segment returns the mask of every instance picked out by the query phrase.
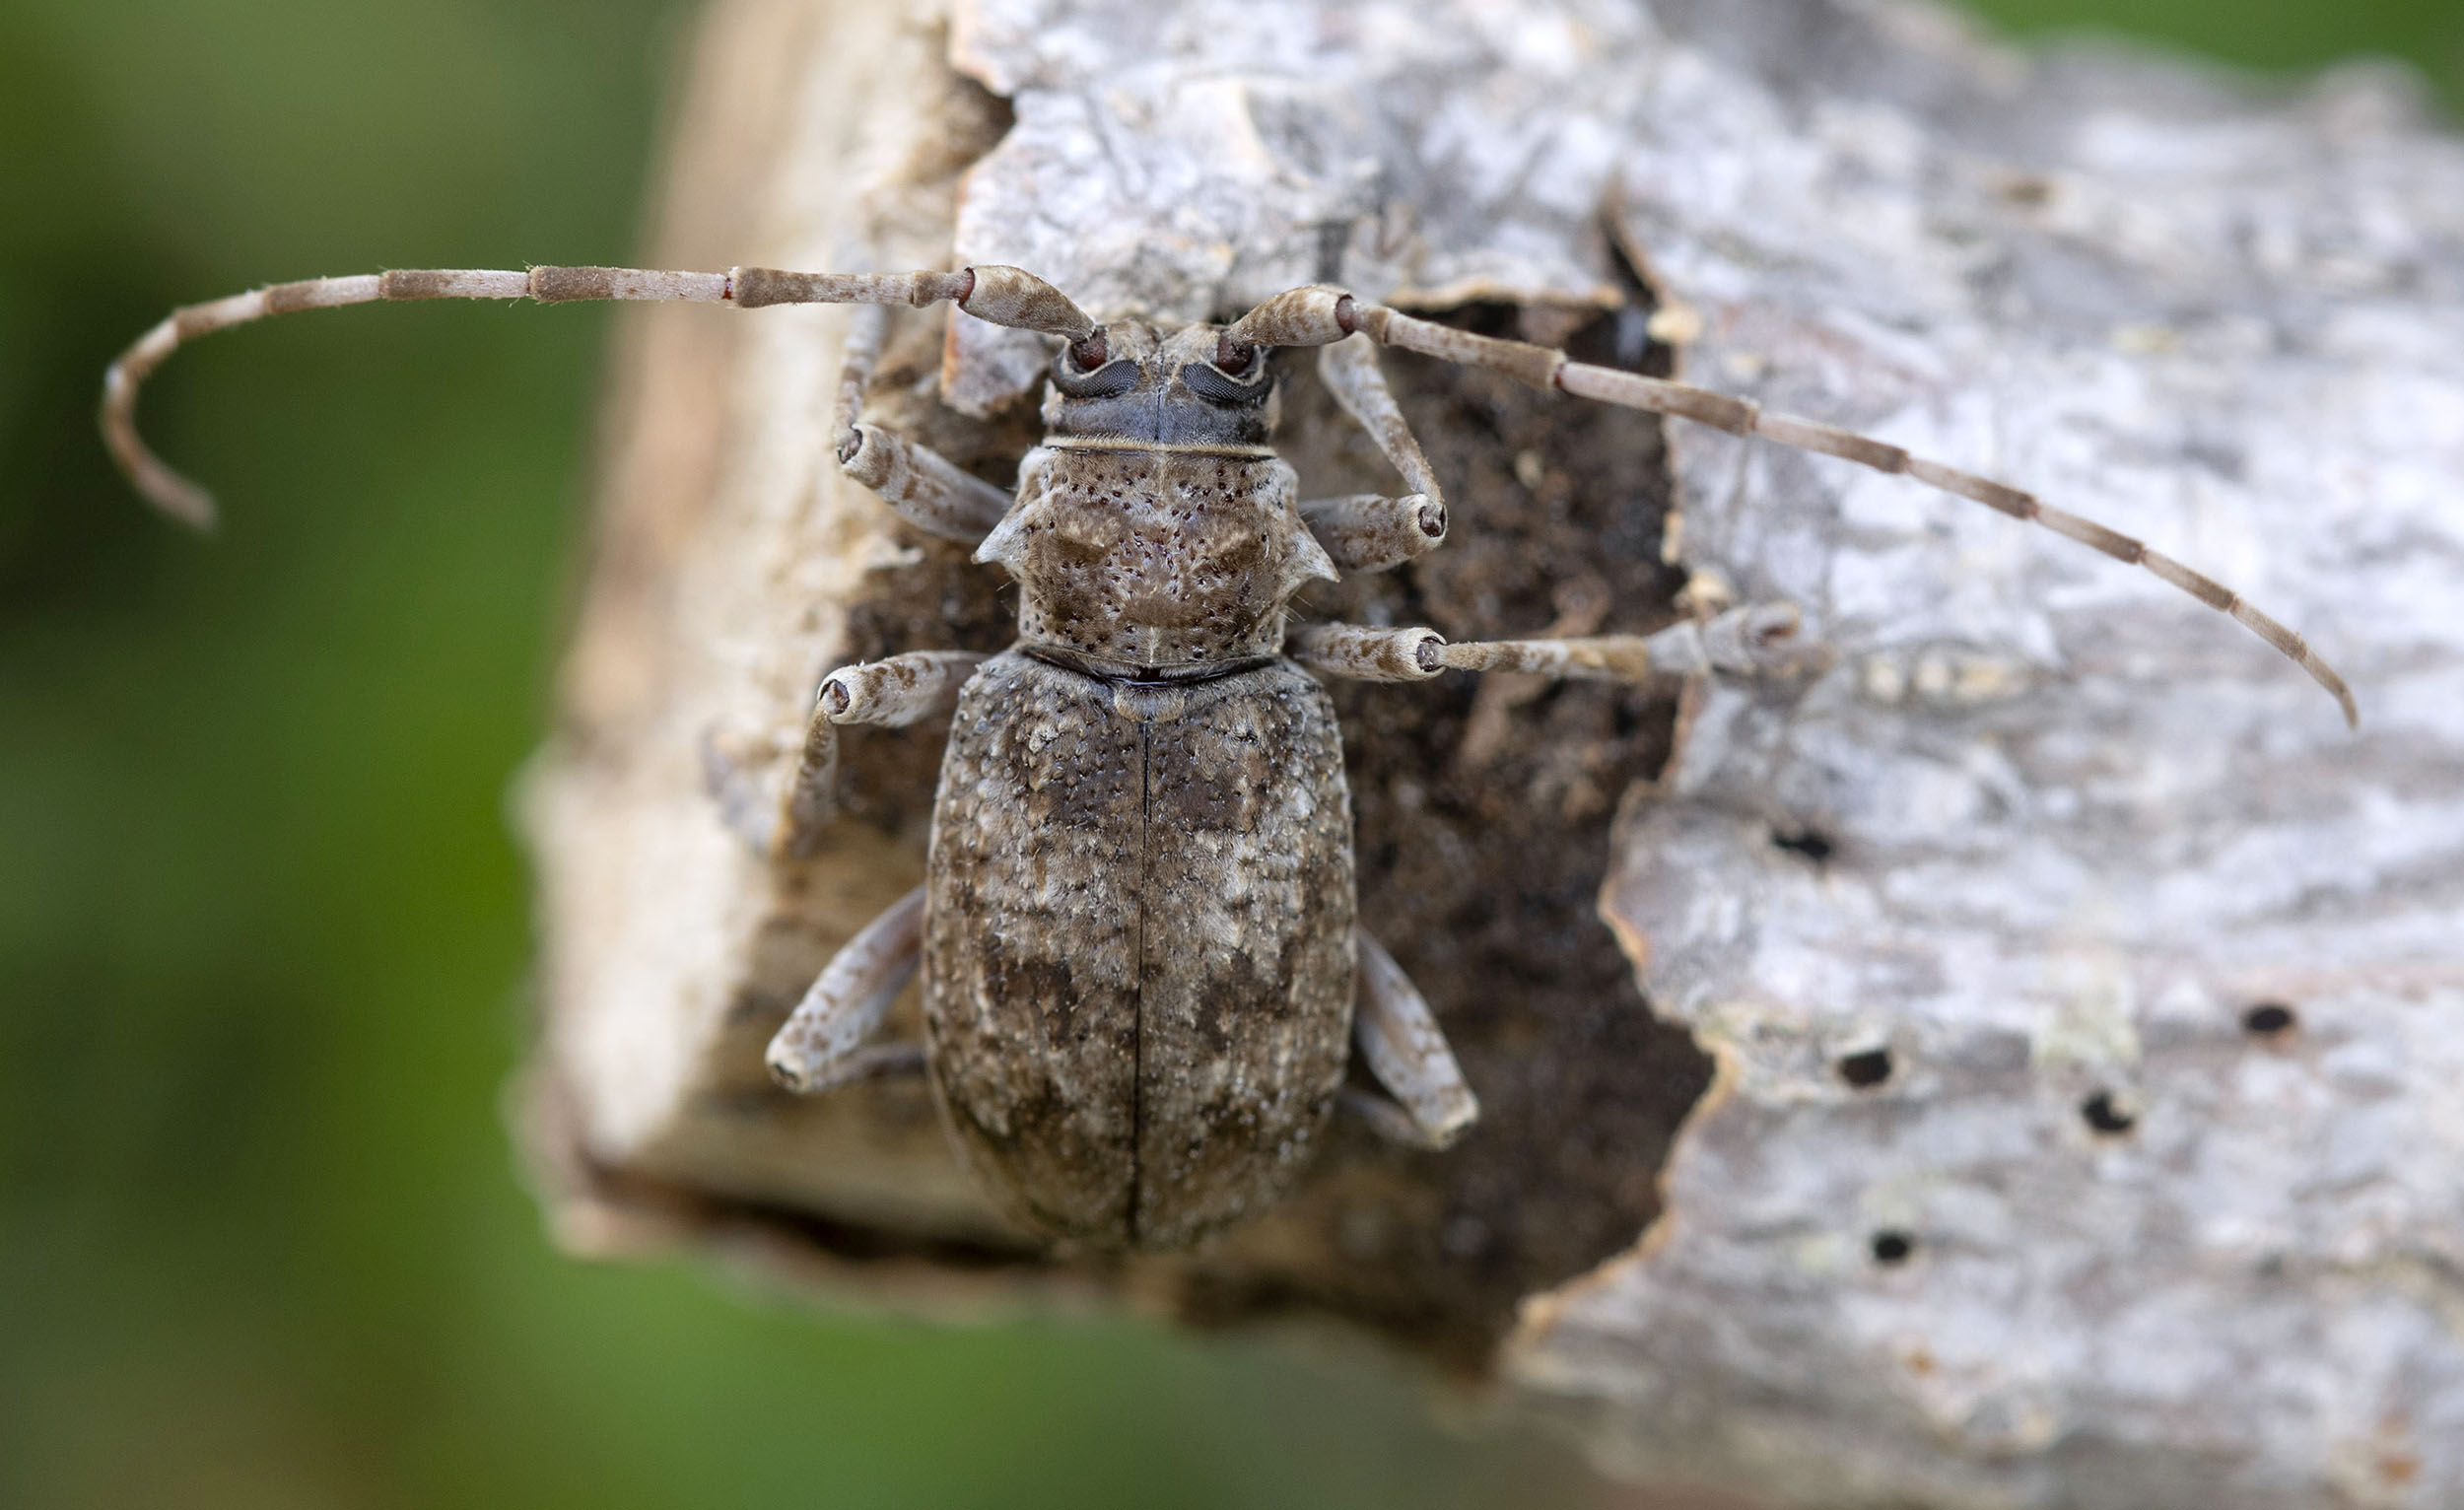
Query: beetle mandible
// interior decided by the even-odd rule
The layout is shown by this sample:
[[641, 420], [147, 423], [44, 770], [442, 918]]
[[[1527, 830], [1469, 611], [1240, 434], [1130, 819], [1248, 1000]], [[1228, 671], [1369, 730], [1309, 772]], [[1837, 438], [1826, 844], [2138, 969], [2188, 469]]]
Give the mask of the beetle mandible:
[[[1478, 1106], [1426, 1004], [1391, 956], [1355, 923], [1350, 809], [1335, 717], [1314, 673], [1403, 683], [1461, 669], [1634, 681], [1658, 675], [1765, 675], [1802, 664], [1789, 604], [1757, 604], [1652, 634], [1451, 644], [1431, 629], [1316, 624], [1285, 637], [1289, 600], [1308, 582], [1401, 565], [1443, 542], [1444, 496], [1377, 366], [1381, 345], [1500, 372], [1543, 389], [1668, 415], [1902, 474], [2135, 563], [2239, 621], [2314, 677], [2356, 721], [2353, 695], [2302, 639], [2218, 583], [2124, 535], [2004, 485], [1873, 440], [1692, 385], [1571, 361], [1560, 350], [1476, 335], [1311, 285], [1272, 298], [1227, 325], [1094, 319], [1054, 286], [1014, 267], [834, 275], [739, 267], [724, 274], [546, 266], [520, 271], [408, 271], [282, 284], [174, 311], [106, 373], [101, 422], [114, 458], [148, 498], [192, 524], [211, 522], [212, 500], [146, 449], [133, 424], [138, 386], [184, 340], [276, 313], [376, 302], [474, 299], [855, 305], [835, 436], [840, 466], [921, 530], [970, 544], [1019, 584], [1018, 642], [999, 655], [921, 652], [835, 670], [821, 682], [791, 783], [766, 801], [730, 803], [732, 821], [772, 854], [805, 853], [829, 822], [841, 724], [909, 725], [957, 704], [932, 815], [926, 880], [843, 946], [769, 1045], [771, 1070], [793, 1090], [815, 1093], [882, 1074], [926, 1073], [952, 1137], [997, 1202], [1038, 1233], [1100, 1248], [1178, 1249], [1265, 1209], [1297, 1179], [1338, 1100], [1399, 1142], [1444, 1148], [1473, 1125]], [[947, 303], [973, 317], [1054, 339], [1043, 442], [1023, 459], [1012, 495], [864, 418], [861, 402], [893, 307]], [[1404, 493], [1305, 501], [1272, 446], [1275, 349], [1318, 347], [1321, 377], [1406, 483]], [[919, 968], [924, 977], [924, 1048], [869, 1043]], [[1382, 1094], [1343, 1087], [1355, 1047]]]

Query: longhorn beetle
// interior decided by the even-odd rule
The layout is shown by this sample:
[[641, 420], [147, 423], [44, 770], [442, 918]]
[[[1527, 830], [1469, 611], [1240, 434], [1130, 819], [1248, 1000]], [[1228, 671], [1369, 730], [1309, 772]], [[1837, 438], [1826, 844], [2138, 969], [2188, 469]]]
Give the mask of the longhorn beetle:
[[[924, 652], [838, 669], [822, 680], [792, 782], [746, 825], [772, 854], [805, 853], [829, 820], [841, 724], [907, 725], [957, 702], [933, 809], [926, 880], [842, 947], [768, 1047], [770, 1068], [791, 1089], [814, 1093], [878, 1074], [926, 1072], [952, 1137], [998, 1202], [1038, 1232], [1102, 1248], [1178, 1248], [1265, 1208], [1292, 1183], [1340, 1095], [1352, 1045], [1385, 1094], [1346, 1097], [1381, 1132], [1413, 1146], [1445, 1147], [1476, 1120], [1477, 1105], [1425, 1002], [1388, 953], [1355, 923], [1350, 808], [1335, 719], [1316, 673], [1391, 682], [1429, 680], [1449, 668], [1630, 681], [1662, 674], [1759, 674], [1792, 663], [1793, 609], [1766, 604], [1642, 636], [1450, 643], [1431, 629], [1314, 624], [1285, 637], [1286, 604], [1308, 581], [1394, 567], [1439, 545], [1448, 527], [1442, 492], [1377, 366], [1379, 345], [1497, 371], [1539, 387], [1705, 424], [1905, 475], [2134, 563], [2239, 621], [2314, 677], [2358, 722], [2352, 693], [2299, 637], [2214, 581], [2103, 525], [1893, 446], [1678, 382], [1569, 361], [1562, 352], [1465, 332], [1312, 285], [1271, 298], [1227, 326], [1093, 319], [1055, 287], [1011, 266], [892, 274], [815, 274], [741, 267], [723, 274], [551, 266], [516, 271], [410, 271], [287, 283], [174, 311], [108, 369], [101, 417], [108, 447], [136, 487], [174, 516], [209, 524], [211, 499], [145, 449], [133, 423], [138, 384], [184, 340], [276, 313], [376, 302], [452, 299], [864, 305], [848, 343], [835, 434], [839, 465], [922, 531], [967, 543], [1018, 583], [1018, 641], [1002, 654]], [[865, 419], [861, 401], [894, 307], [948, 301], [972, 317], [1056, 338], [1040, 446], [1026, 455], [1012, 496]], [[1316, 347], [1326, 384], [1385, 453], [1408, 491], [1304, 502], [1272, 446], [1275, 348]], [[924, 1046], [866, 1045], [919, 966], [924, 971]]]

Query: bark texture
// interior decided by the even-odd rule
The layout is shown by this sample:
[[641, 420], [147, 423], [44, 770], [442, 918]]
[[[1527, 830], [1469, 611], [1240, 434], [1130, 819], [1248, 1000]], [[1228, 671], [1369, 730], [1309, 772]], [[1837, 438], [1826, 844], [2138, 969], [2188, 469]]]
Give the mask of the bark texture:
[[[1805, 0], [1186, 4], [951, 0], [947, 14], [804, 0], [725, 0], [708, 22], [656, 252], [666, 266], [1025, 265], [1098, 315], [1205, 318], [1320, 278], [1467, 325], [1719, 386], [2024, 486], [2214, 573], [2308, 635], [2360, 693], [2362, 732], [2254, 639], [2150, 578], [1982, 509], [1853, 468], [1389, 356], [1387, 365], [1454, 506], [1449, 544], [1394, 574], [1311, 588], [1310, 613], [1482, 638], [1653, 629], [1684, 604], [1790, 598], [1837, 657], [1810, 683], [1665, 696], [1509, 679], [1335, 689], [1356, 805], [1360, 915], [1430, 997], [1484, 1107], [1483, 1124], [1446, 1155], [1390, 1152], [1339, 1122], [1294, 1199], [1191, 1256], [1047, 1255], [976, 1193], [917, 1084], [791, 1100], [767, 1085], [761, 1046], [836, 945], [918, 882], [941, 726], [848, 734], [842, 821], [811, 859], [772, 866], [740, 847], [702, 792], [696, 750], [710, 737], [789, 762], [805, 697], [831, 665], [905, 650], [1000, 648], [1015, 610], [998, 579], [838, 478], [827, 426], [841, 314], [654, 309], [628, 326], [598, 549], [566, 678], [565, 719], [526, 800], [542, 872], [547, 1023], [527, 1104], [559, 1230], [594, 1252], [697, 1240], [870, 1294], [955, 1302], [1103, 1292], [1205, 1322], [1297, 1308], [1371, 1325], [1567, 1421], [1617, 1470], [1818, 1506], [2441, 1506], [2464, 1500], [2464, 147], [2425, 124], [2401, 77], [2355, 70], [2274, 99], [2172, 63], [2102, 51], [2013, 55], [1921, 9]], [[871, 392], [875, 413], [1003, 487], [1032, 442], [1045, 344], [972, 321], [903, 316]], [[1282, 443], [1308, 498], [1393, 489], [1373, 446], [1336, 418], [1303, 363], [1288, 368]]]

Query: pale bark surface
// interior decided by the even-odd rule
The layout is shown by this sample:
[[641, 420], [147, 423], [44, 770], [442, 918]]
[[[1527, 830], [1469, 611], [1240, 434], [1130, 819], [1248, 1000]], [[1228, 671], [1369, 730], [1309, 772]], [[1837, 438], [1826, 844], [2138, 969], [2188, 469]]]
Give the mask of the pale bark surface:
[[[938, 727], [849, 736], [849, 817], [812, 861], [773, 869], [722, 828], [700, 784], [700, 743], [787, 749], [817, 676], [860, 655], [1004, 643], [999, 580], [910, 530], [830, 464], [836, 312], [651, 310], [630, 333], [597, 558], [568, 673], [567, 718], [528, 801], [542, 867], [548, 1020], [530, 1104], [561, 1231], [603, 1252], [691, 1237], [803, 1268], [849, 1295], [1117, 1293], [1201, 1321], [1295, 1307], [1371, 1324], [1568, 1420], [1609, 1465], [1816, 1506], [2435, 1506], [2464, 1500], [2464, 148], [2421, 122], [2397, 79], [2351, 72], [2281, 100], [2119, 54], [2016, 55], [1979, 44], [1931, 12], [1812, 0], [1198, 5], [958, 0], [946, 26], [820, 0], [737, 0], [715, 11], [681, 127], [659, 258], [684, 266], [1019, 263], [1103, 314], [1206, 317], [1321, 276], [1416, 309], [1503, 301], [1474, 318], [1622, 356], [2022, 485], [2212, 572], [2309, 636], [2361, 695], [2359, 736], [2296, 669], [2148, 575], [1903, 480], [1630, 416], [1387, 359], [1455, 506], [1454, 539], [1421, 564], [1311, 597], [1315, 612], [1482, 636], [1655, 627], [1673, 611], [1664, 538], [1705, 598], [1793, 599], [1838, 659], [1806, 685], [1663, 698], [1514, 683], [1338, 691], [1360, 812], [1361, 912], [1436, 1006], [1488, 1115], [1458, 1150], [1411, 1156], [1339, 1135], [1292, 1203], [1195, 1256], [1104, 1264], [1039, 1256], [975, 1193], [915, 1085], [793, 1100], [767, 1085], [761, 1045], [835, 946], [917, 883]], [[973, 321], [906, 320], [873, 407], [996, 481], [1029, 442], [1041, 346]], [[1311, 497], [1390, 486], [1302, 370], [1287, 396], [1289, 448]], [[2262, 1002], [2293, 1009], [2285, 1032], [2244, 1028]]]

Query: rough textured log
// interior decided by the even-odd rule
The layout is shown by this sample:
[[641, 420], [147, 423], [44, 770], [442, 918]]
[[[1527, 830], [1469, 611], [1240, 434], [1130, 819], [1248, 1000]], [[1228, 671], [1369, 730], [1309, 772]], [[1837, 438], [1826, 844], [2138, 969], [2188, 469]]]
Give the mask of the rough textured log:
[[[1501, 676], [1336, 690], [1359, 813], [1360, 914], [1429, 996], [1485, 1110], [1481, 1128], [1443, 1155], [1336, 1136], [1295, 1201], [1195, 1255], [1099, 1262], [1037, 1252], [977, 1195], [912, 1084], [793, 1100], [769, 1085], [761, 1046], [838, 944], [920, 880], [937, 725], [845, 733], [846, 817], [808, 859], [761, 860], [724, 829], [700, 784], [704, 744], [790, 768], [812, 685], [833, 665], [914, 649], [997, 650], [1009, 636], [999, 581], [838, 476], [828, 419], [843, 312], [645, 310], [628, 323], [597, 547], [551, 747], [525, 803], [542, 870], [546, 1026], [525, 1105], [558, 1230], [589, 1251], [709, 1243], [861, 1293], [946, 1307], [1062, 1292], [1112, 1295], [1201, 1323], [1295, 1309], [1371, 1326], [1568, 1423], [1616, 1470], [1818, 1506], [2443, 1505], [2464, 1491], [2464, 147], [2425, 126], [2400, 77], [2349, 71], [2280, 99], [2136, 55], [2001, 51], [1926, 10], [1803, 0], [1184, 4], [954, 0], [948, 15], [806, 0], [728, 0], [712, 14], [670, 170], [661, 266], [1027, 266], [1093, 312], [1202, 318], [1311, 281], [1596, 363], [1701, 382], [2021, 486], [2228, 582], [2310, 637], [2360, 693], [2362, 731], [2237, 626], [2075, 543], [1852, 465], [1544, 394], [1394, 353], [1386, 361], [1455, 511], [1449, 543], [1395, 573], [1312, 592], [1313, 614], [1481, 640], [1639, 632], [1727, 600], [1792, 599], [1837, 658], [1809, 682], [1668, 697]], [[875, 410], [995, 483], [1031, 442], [1042, 337], [902, 311], [870, 396]], [[1382, 458], [1288, 358], [1285, 446], [1311, 498], [1394, 490]]]

